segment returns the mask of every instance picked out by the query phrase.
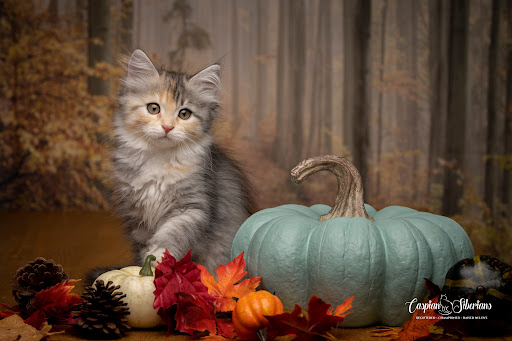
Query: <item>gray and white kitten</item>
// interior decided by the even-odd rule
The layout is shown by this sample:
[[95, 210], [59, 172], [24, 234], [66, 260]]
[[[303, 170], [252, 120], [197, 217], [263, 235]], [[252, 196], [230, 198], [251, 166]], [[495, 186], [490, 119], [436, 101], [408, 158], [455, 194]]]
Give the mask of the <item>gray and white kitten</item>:
[[154, 254], [159, 261], [166, 248], [177, 259], [181, 259], [191, 248], [194, 262], [204, 265], [212, 274], [219, 264], [226, 264], [229, 260], [231, 244], [237, 230], [253, 209], [247, 180], [238, 165], [231, 159], [213, 142], [212, 125], [219, 103], [220, 77], [220, 66], [215, 64], [194, 75], [157, 70], [144, 52], [136, 50], [129, 60], [119, 97], [119, 108], [114, 116], [114, 177], [116, 181], [114, 196], [118, 213], [123, 218], [127, 234], [133, 245], [138, 261], [141, 265], [147, 254]]

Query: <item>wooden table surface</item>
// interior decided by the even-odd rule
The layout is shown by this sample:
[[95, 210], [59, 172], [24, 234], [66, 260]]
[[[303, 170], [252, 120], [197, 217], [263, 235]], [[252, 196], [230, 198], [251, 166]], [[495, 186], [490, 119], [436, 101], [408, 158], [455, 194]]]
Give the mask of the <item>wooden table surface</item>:
[[[0, 212], [0, 303], [11, 305], [15, 304], [11, 291], [11, 279], [18, 268], [40, 256], [51, 259], [62, 265], [64, 269], [71, 278], [83, 278], [88, 269], [100, 266], [106, 266], [116, 264], [130, 264], [132, 257], [129, 243], [125, 240], [119, 221], [107, 213], [91, 212]], [[180, 341], [192, 340], [194, 338], [183, 335], [172, 335], [168, 338], [165, 337], [165, 328], [154, 330], [132, 330], [123, 340], [157, 340]], [[342, 340], [369, 340], [378, 341], [387, 339], [371, 337], [370, 332], [371, 328], [337, 329], [334, 334]], [[65, 334], [54, 335], [47, 338], [49, 340], [80, 340], [72, 329], [68, 329]], [[505, 340], [512, 341], [512, 331], [505, 336], [492, 338], [484, 338], [468, 337], [464, 340], [486, 340], [490, 341]], [[82, 282], [78, 282], [73, 292], [81, 294], [84, 286]]]

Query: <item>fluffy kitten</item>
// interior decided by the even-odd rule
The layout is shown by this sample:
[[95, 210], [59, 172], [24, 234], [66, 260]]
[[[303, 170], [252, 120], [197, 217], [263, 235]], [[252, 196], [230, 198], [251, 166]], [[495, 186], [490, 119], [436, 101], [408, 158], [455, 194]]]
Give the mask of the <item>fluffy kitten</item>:
[[117, 185], [115, 192], [116, 207], [125, 224], [126, 231], [137, 255], [137, 261], [140, 265], [147, 254], [154, 254], [159, 261], [166, 247], [177, 260], [181, 258], [192, 248], [193, 261], [203, 265], [212, 273], [218, 265], [228, 263], [232, 240], [239, 227], [250, 214], [252, 207], [247, 180], [237, 165], [212, 140], [212, 123], [219, 104], [220, 65], [212, 65], [194, 75], [157, 70], [144, 52], [137, 50], [130, 57], [119, 98], [119, 107], [114, 117], [114, 175]]

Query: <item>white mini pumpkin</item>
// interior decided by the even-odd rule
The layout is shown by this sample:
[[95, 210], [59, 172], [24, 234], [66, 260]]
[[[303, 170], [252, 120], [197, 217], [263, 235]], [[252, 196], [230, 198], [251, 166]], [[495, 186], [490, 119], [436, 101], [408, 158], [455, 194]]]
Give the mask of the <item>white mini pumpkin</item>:
[[156, 258], [150, 254], [146, 259], [145, 263], [143, 267], [137, 266], [131, 266], [123, 268], [119, 270], [114, 270], [106, 272], [99, 276], [96, 280], [103, 280], [105, 284], [110, 281], [115, 285], [120, 285], [120, 291], [127, 295], [122, 300], [127, 304], [130, 314], [126, 316], [127, 322], [131, 327], [138, 328], [149, 328], [157, 326], [161, 324], [161, 319], [157, 312], [153, 307], [155, 286], [154, 283], [154, 275], [150, 265]]

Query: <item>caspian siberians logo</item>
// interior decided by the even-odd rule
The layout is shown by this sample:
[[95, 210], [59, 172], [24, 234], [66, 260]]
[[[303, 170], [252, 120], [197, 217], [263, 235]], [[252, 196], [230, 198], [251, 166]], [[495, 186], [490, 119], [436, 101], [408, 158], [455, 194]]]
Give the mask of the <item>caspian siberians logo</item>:
[[[459, 316], [451, 316], [463, 313], [465, 311], [472, 311], [476, 310], [483, 311], [492, 309], [492, 304], [490, 303], [481, 302], [478, 300], [475, 302], [471, 302], [465, 298], [457, 299], [459, 300], [450, 301], [444, 293], [440, 297], [439, 302], [433, 302], [430, 300], [424, 303], [420, 302], [415, 297], [412, 301], [404, 303], [408, 306], [409, 313], [413, 313], [417, 310], [422, 310], [424, 313], [428, 310], [434, 310], [443, 317], [460, 318]], [[488, 316], [479, 316], [480, 319], [486, 319]]]

